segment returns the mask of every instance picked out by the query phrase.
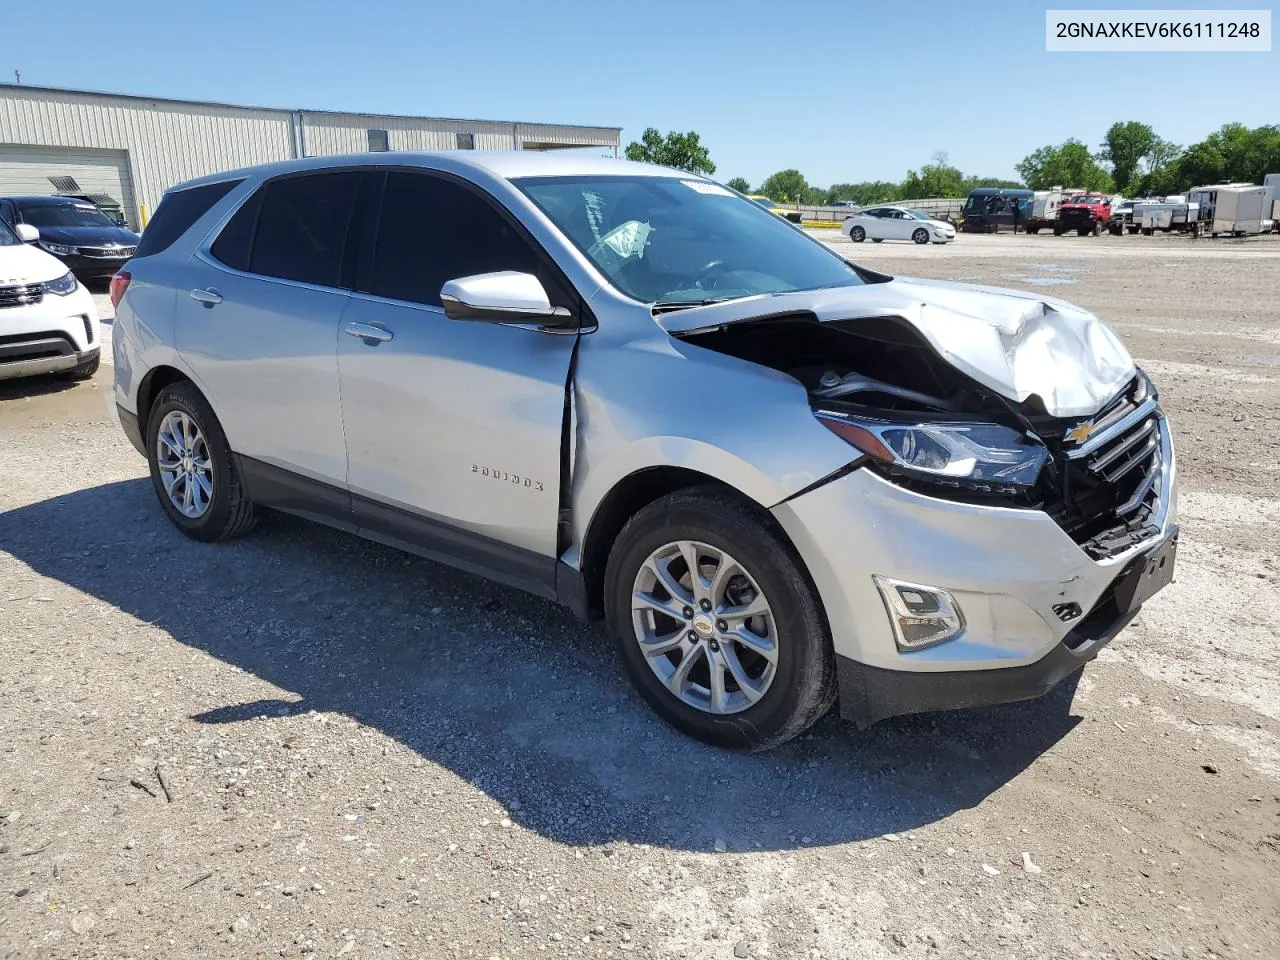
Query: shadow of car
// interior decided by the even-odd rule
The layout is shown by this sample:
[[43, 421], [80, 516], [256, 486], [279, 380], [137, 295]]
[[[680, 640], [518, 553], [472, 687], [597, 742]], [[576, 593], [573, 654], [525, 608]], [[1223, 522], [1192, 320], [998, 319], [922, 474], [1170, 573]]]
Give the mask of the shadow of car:
[[[618, 669], [603, 630], [577, 622], [551, 602], [307, 522], [275, 514], [257, 533], [235, 543], [210, 547], [187, 539], [157, 516], [148, 479], [133, 479], [96, 486], [0, 513], [0, 547], [41, 575], [55, 579], [164, 630], [177, 641], [296, 695], [241, 703], [201, 703], [197, 689], [190, 694], [195, 722], [217, 726], [304, 712], [340, 713], [381, 732], [488, 793], [525, 827], [563, 844], [592, 845], [622, 840], [679, 849], [773, 850], [862, 840], [920, 827], [981, 803], [1066, 735], [1078, 721], [1069, 710], [1077, 674], [1040, 700], [961, 712], [897, 718], [856, 733], [832, 713], [802, 738], [765, 754], [737, 753], [705, 745], [670, 730], [639, 701]], [[96, 550], [67, 553], [67, 543], [96, 545]]]

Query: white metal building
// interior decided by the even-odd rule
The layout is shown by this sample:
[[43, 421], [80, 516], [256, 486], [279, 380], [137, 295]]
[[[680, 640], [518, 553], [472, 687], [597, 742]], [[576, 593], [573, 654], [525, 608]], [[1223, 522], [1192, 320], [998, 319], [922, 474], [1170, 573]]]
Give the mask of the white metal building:
[[131, 226], [143, 225], [165, 190], [174, 183], [226, 169], [297, 157], [384, 150], [601, 148], [617, 155], [621, 128], [538, 123], [470, 120], [265, 108], [7, 84], [0, 84], [0, 195], [57, 193], [49, 177], [73, 177], [83, 193], [104, 193], [119, 201]]

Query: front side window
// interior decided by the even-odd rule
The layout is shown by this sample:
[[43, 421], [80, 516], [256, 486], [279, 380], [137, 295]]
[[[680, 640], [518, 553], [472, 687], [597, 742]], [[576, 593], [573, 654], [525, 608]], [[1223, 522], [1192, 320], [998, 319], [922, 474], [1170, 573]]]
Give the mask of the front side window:
[[367, 292], [384, 297], [436, 306], [441, 305], [440, 292], [446, 281], [479, 274], [508, 270], [538, 275], [555, 305], [570, 306], [560, 281], [549, 273], [545, 260], [522, 234], [484, 198], [458, 183], [436, 176], [405, 172], [390, 172], [387, 176]]
[[267, 183], [237, 211], [212, 246], [211, 253], [227, 265], [256, 274], [324, 286], [338, 286], [341, 262], [359, 176], [356, 172], [337, 172], [288, 177]]
[[627, 176], [521, 178], [513, 181], [621, 292], [642, 302], [687, 303], [863, 283], [853, 267], [826, 247], [777, 216], [725, 188], [710, 182], [669, 177]]
[[0, 246], [10, 246], [21, 245], [21, 242], [4, 218], [0, 215]]
[[88, 203], [60, 203], [23, 206], [22, 217], [25, 222], [38, 228], [43, 227], [57, 228], [62, 227], [112, 227], [116, 225], [95, 206]]

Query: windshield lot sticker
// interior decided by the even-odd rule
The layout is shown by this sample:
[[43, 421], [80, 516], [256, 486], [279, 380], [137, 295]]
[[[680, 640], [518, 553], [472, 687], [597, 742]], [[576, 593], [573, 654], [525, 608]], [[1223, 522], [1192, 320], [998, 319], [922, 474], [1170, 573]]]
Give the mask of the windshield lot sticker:
[[682, 184], [699, 193], [718, 196], [734, 196], [733, 192], [717, 184], [704, 181], [681, 181]]

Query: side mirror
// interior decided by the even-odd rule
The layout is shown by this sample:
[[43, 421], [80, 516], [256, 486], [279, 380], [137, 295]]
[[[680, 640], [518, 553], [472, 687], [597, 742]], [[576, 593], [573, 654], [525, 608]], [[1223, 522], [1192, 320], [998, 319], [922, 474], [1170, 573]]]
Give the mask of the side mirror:
[[24, 243], [33, 243], [38, 241], [40, 234], [37, 228], [28, 224], [23, 223], [15, 225], [15, 231], [18, 238]]
[[565, 329], [571, 322], [571, 313], [565, 308], [552, 306], [545, 290], [536, 276], [526, 273], [503, 271], [459, 278], [446, 282], [441, 289], [441, 299], [446, 316], [453, 320], [507, 323], [540, 323], [546, 329]]

